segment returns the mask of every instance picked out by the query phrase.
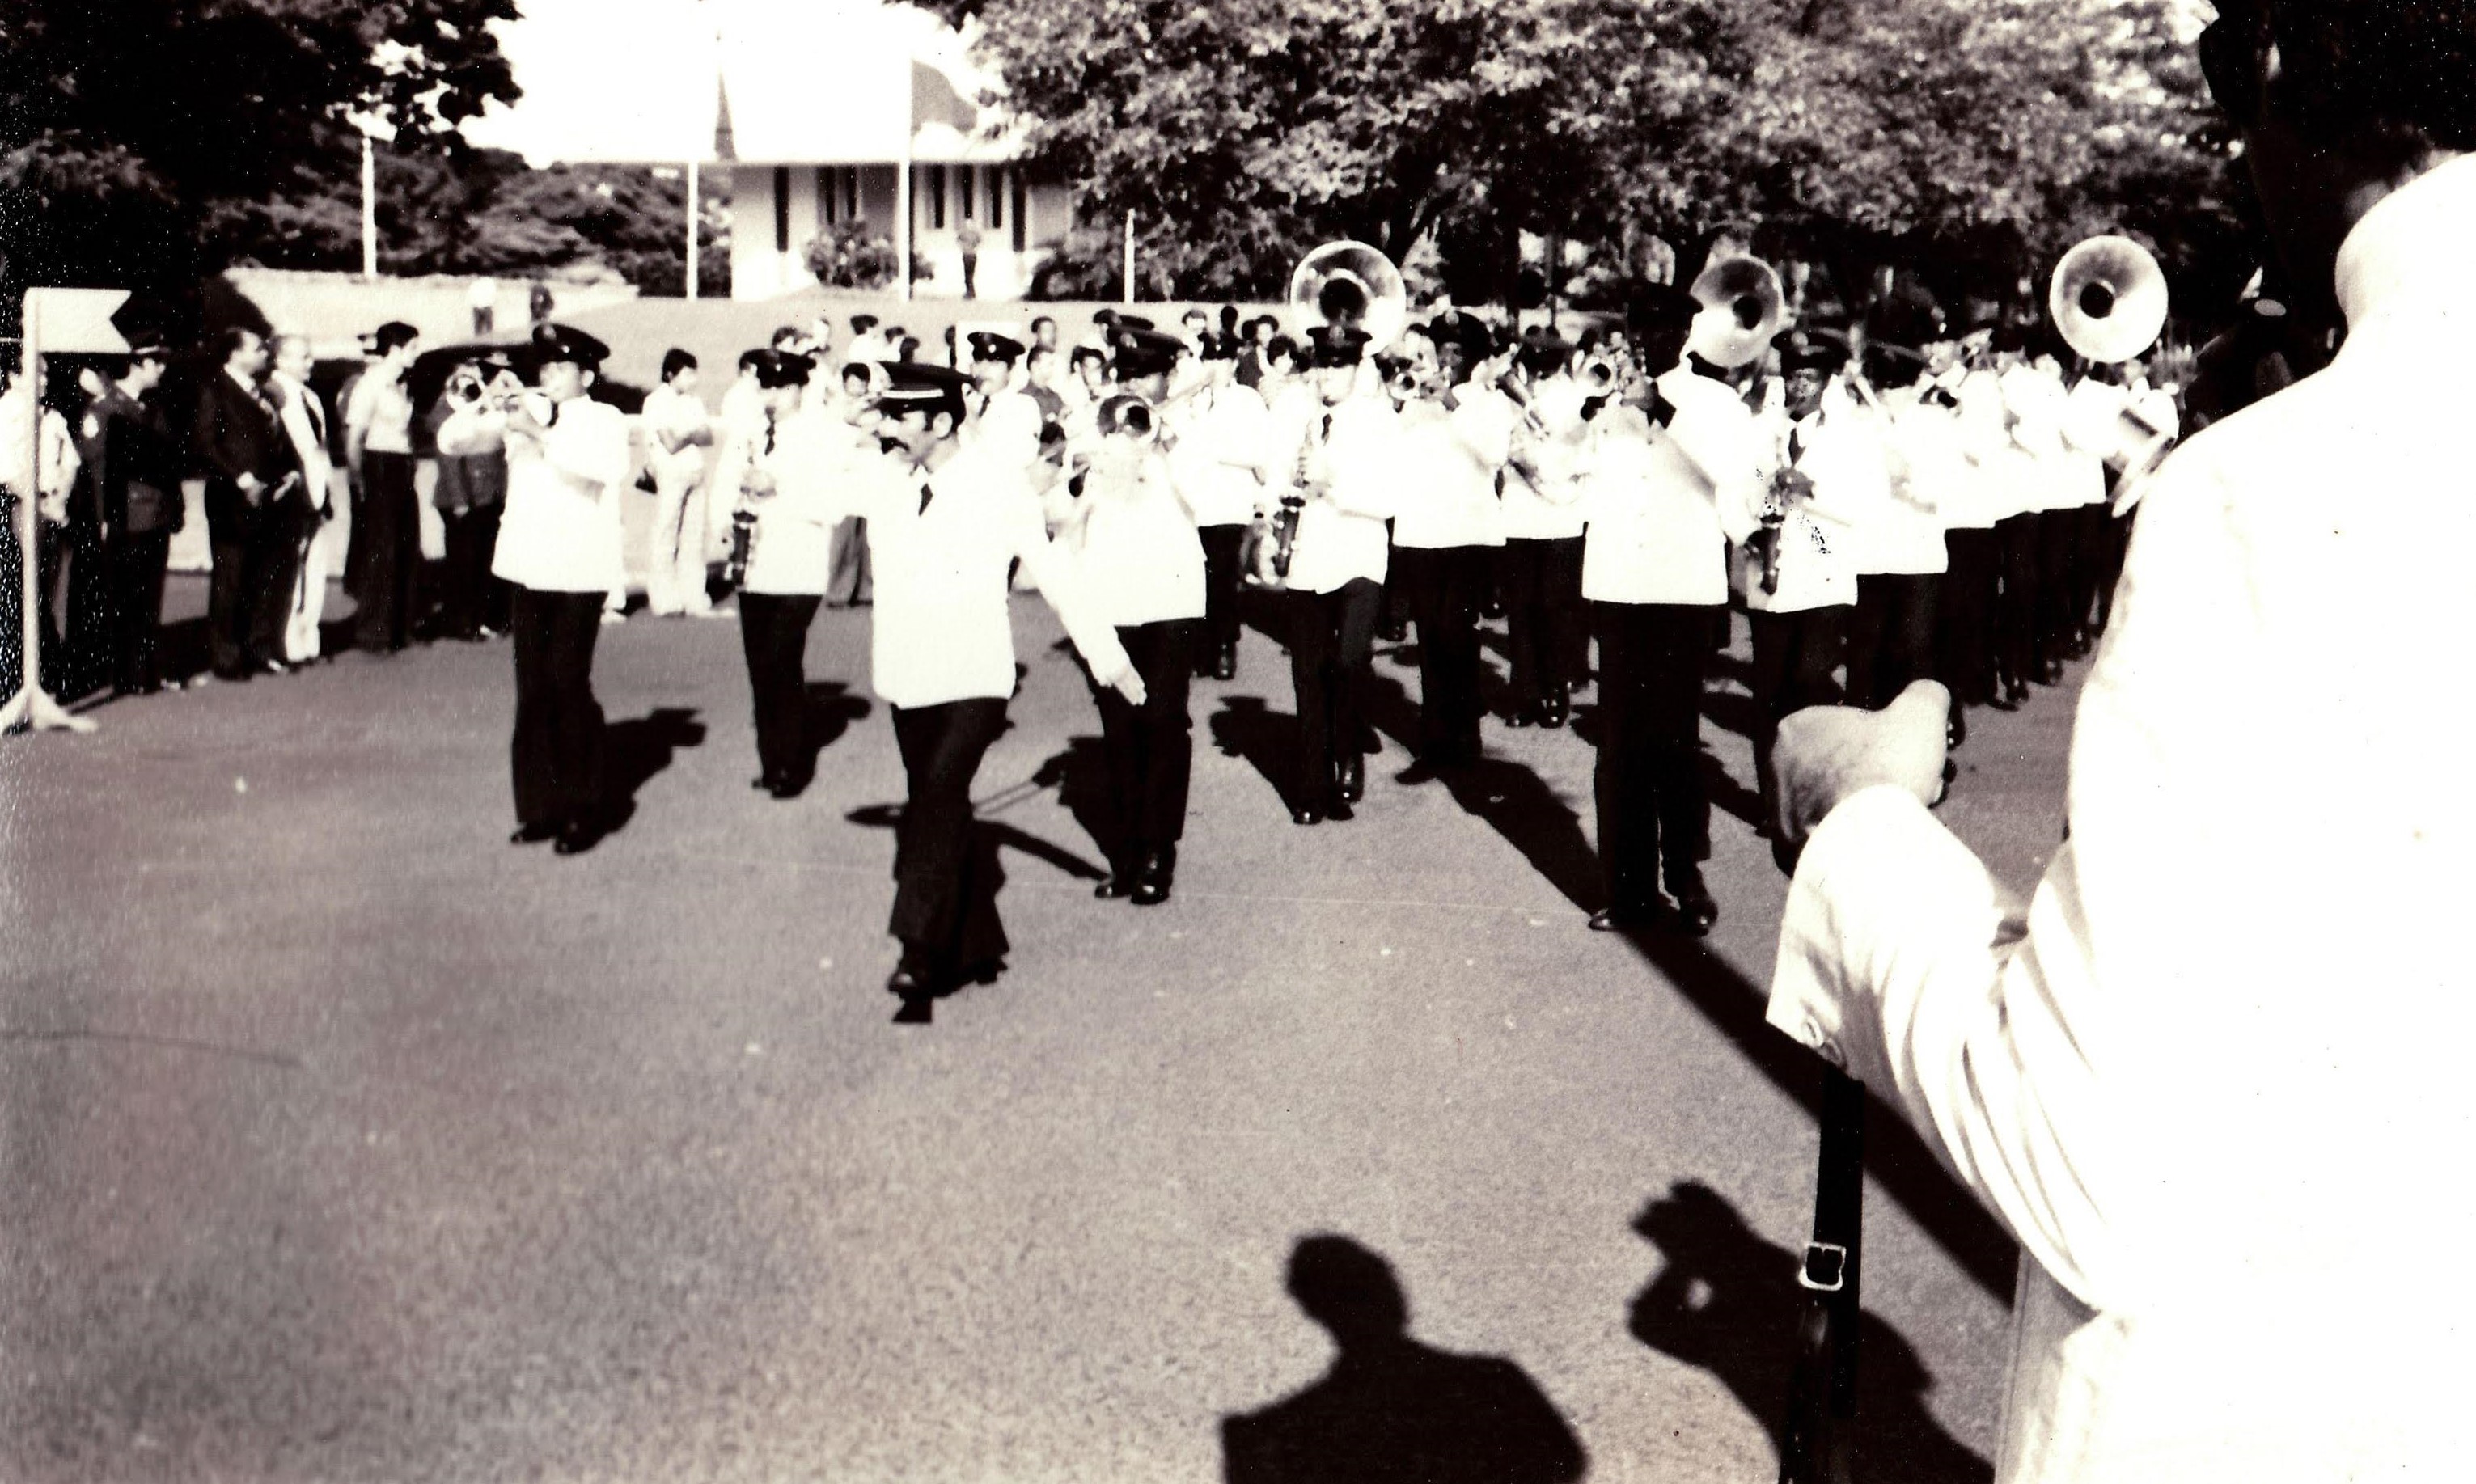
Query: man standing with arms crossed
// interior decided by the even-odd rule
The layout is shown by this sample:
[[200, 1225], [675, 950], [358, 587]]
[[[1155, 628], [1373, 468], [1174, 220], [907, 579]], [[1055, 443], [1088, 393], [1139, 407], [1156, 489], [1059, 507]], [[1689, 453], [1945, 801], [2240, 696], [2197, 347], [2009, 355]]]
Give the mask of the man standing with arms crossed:
[[[2442, 1479], [2464, 1476], [2476, 1298], [2458, 1280], [2454, 1246], [2476, 1221], [2464, 1165], [2476, 1131], [2463, 1078], [2476, 1025], [2460, 926], [2476, 859], [2462, 696], [2432, 680], [2461, 624], [2456, 589], [2398, 582], [2397, 543], [2455, 552], [2476, 541], [2463, 446], [2464, 330], [2476, 309], [2467, 261], [2476, 207], [2476, 7], [2408, 0], [2227, 0], [2200, 46], [2211, 88], [2241, 136], [2273, 244], [2307, 308], [2344, 313], [2348, 341], [2330, 367], [2192, 438], [2147, 482], [2113, 620], [2078, 708], [2067, 830], [2022, 920], [2009, 918], [1983, 865], [1924, 810], [1942, 765], [1943, 692], [1921, 683], [1878, 716], [1831, 709], [1790, 718], [1774, 751], [1784, 841], [1803, 847], [1784, 923], [1770, 1018], [1889, 1101], [2023, 1244], [1999, 1481]], [[2368, 635], [2357, 615], [2379, 608], [2398, 620]]]

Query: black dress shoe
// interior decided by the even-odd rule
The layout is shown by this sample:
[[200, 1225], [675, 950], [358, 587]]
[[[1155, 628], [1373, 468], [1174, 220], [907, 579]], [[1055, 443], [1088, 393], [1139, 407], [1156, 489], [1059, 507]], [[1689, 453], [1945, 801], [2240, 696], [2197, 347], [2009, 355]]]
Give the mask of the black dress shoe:
[[1121, 900], [1130, 895], [1135, 888], [1132, 875], [1113, 870], [1109, 877], [1095, 886], [1093, 894], [1096, 899], [1107, 901]]
[[1543, 704], [1538, 717], [1540, 727], [1553, 730], [1565, 727], [1570, 719], [1570, 701], [1563, 696], [1550, 696]]
[[1220, 648], [1213, 661], [1211, 673], [1213, 679], [1224, 681], [1234, 680], [1237, 672], [1237, 645], [1231, 642]]
[[252, 677], [252, 671], [246, 668], [217, 666], [210, 671], [214, 680], [235, 683], [246, 683]]
[[907, 964], [900, 964], [889, 976], [885, 985], [887, 991], [907, 1001], [928, 999], [932, 994], [928, 978], [922, 971]]
[[1173, 847], [1148, 853], [1138, 867], [1130, 899], [1133, 904], [1140, 906], [1156, 905], [1168, 900], [1172, 890], [1175, 869], [1176, 854]]
[[2048, 658], [2042, 664], [2040, 672], [2041, 683], [2050, 686], [2060, 684], [2064, 674], [2064, 664], [2060, 659]]
[[754, 790], [764, 791], [769, 791], [775, 786], [775, 780], [771, 776], [762, 774], [751, 779], [749, 786]]
[[1337, 782], [1338, 795], [1344, 803], [1353, 804], [1363, 800], [1365, 789], [1365, 768], [1363, 755], [1353, 754], [1344, 758], [1339, 765]]
[[530, 845], [547, 842], [559, 834], [558, 826], [547, 823], [535, 823], [521, 826], [508, 837], [509, 843], [517, 845]]
[[1423, 757], [1415, 760], [1411, 765], [1395, 776], [1395, 781], [1407, 786], [1419, 786], [1442, 777], [1443, 769], [1441, 764]]
[[1349, 822], [1355, 818], [1351, 800], [1337, 789], [1327, 799], [1325, 810], [1325, 817], [1335, 822]]
[[579, 854], [591, 851], [602, 841], [603, 833], [598, 825], [590, 822], [577, 821], [560, 828], [554, 845], [555, 853], [564, 856]]
[[1322, 823], [1325, 815], [1320, 806], [1310, 805], [1302, 805], [1292, 809], [1291, 815], [1294, 825], [1302, 826], [1313, 826]]
[[293, 666], [281, 659], [270, 658], [261, 660], [259, 667], [261, 673], [273, 676], [287, 676], [293, 672]]
[[1717, 921], [1720, 914], [1716, 902], [1698, 875], [1670, 883], [1669, 891], [1675, 903], [1677, 920], [1684, 930], [1694, 936], [1702, 936]]
[[782, 778], [773, 780], [766, 790], [772, 798], [779, 802], [789, 802], [800, 797], [805, 785], [795, 779]]
[[2000, 695], [1991, 703], [1998, 709], [2009, 711], [2016, 710], [2029, 699], [2029, 689], [2026, 681], [2017, 679], [2012, 679], [2003, 682]]
[[1946, 750], [1956, 751], [1966, 743], [1968, 733], [1965, 711], [1956, 706], [1951, 712], [1946, 727]]
[[1632, 930], [1647, 927], [1652, 919], [1650, 914], [1632, 908], [1606, 907], [1592, 913], [1587, 925], [1592, 931], [1605, 932]]
[[1385, 642], [1398, 644], [1407, 642], [1408, 627], [1406, 622], [1382, 624], [1379, 632], [1380, 636]]

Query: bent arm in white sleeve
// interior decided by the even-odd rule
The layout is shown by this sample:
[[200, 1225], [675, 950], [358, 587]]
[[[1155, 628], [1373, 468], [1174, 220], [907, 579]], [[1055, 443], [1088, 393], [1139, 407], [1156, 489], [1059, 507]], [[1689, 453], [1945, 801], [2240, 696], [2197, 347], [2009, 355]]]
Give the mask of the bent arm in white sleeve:
[[1071, 553], [1049, 538], [1038, 506], [1028, 497], [1012, 505], [1010, 530], [1013, 548], [1044, 600], [1057, 613], [1077, 652], [1096, 675], [1114, 676], [1131, 668], [1132, 663]]
[[2116, 1258], [2085, 1162], [2105, 1160], [2112, 1132], [2088, 1065], [2056, 1010], [2057, 992], [2089, 973], [2079, 928], [2078, 885], [2069, 846], [2056, 858], [2029, 911], [2026, 930], [2003, 909], [1995, 884], [1976, 857], [1903, 789], [1876, 786], [1844, 801], [1813, 834], [1800, 860], [1785, 914], [1769, 1011], [1770, 1024], [1820, 1051], [1900, 1110], [1954, 1175], [1976, 1193], [2050, 1274], [2085, 1301], [2103, 1308]]

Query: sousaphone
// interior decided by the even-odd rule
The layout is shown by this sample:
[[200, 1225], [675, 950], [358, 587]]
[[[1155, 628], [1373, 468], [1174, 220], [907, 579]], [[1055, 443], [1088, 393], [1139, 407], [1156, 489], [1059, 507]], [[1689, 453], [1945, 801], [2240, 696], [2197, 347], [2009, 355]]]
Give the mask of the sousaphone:
[[1300, 260], [1291, 278], [1286, 303], [1302, 331], [1332, 323], [1351, 323], [1370, 335], [1370, 354], [1389, 348], [1403, 334], [1408, 316], [1406, 288], [1399, 269], [1383, 253], [1363, 243], [1343, 239], [1315, 248]]
[[1702, 306], [1690, 334], [1686, 349], [1713, 365], [1732, 369], [1746, 365], [1764, 356], [1787, 321], [1787, 304], [1779, 275], [1768, 262], [1750, 256], [1737, 256], [1710, 264], [1696, 280], [1689, 292]]

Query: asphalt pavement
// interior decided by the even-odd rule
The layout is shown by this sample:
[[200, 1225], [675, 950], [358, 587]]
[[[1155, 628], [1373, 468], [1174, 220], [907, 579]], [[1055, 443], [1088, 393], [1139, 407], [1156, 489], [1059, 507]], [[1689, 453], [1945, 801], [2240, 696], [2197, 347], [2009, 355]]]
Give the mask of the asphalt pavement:
[[[1451, 783], [1398, 784], [1418, 680], [1391, 645], [1376, 660], [1383, 747], [1355, 822], [1294, 828], [1273, 785], [1289, 744], [1287, 663], [1263, 631], [1249, 632], [1236, 681], [1197, 683], [1193, 805], [1174, 900], [1152, 910], [1092, 900], [1102, 855], [1078, 819], [1098, 775], [1097, 714], [1044, 606], [1016, 602], [1023, 689], [975, 791], [1003, 873], [1008, 972], [902, 1026], [882, 986], [900, 759], [866, 676], [867, 611], [821, 613], [808, 653], [821, 771], [795, 802], [753, 792], [754, 736], [735, 624], [641, 617], [604, 631], [597, 670], [625, 822], [589, 855], [509, 848], [508, 647], [449, 644], [93, 708], [98, 734], [0, 739], [0, 1476], [12, 1480], [1206, 1480], [1224, 1474], [1224, 1427], [1359, 1478], [1403, 1476], [1416, 1436], [1506, 1479], [1561, 1477], [1570, 1445], [1601, 1481], [1771, 1477], [1813, 1175], [1815, 1068], [1760, 1021], [1784, 884], [1749, 828], [1740, 645], [1713, 686], [1704, 734], [1723, 782], [1710, 878], [1724, 917], [1708, 941], [1592, 934], [1591, 749], [1575, 732], [1487, 729], [1488, 763]], [[2013, 1249], [1966, 1197], [1878, 1115], [1869, 1187], [1861, 1455], [1871, 1478], [1979, 1480], [1993, 1447]], [[2028, 887], [2057, 837], [2074, 673], [2018, 715], [1980, 714], [1944, 818], [2015, 887]], [[1406, 1303], [1407, 1340], [1355, 1343], [1347, 1363], [1284, 1284], [1296, 1251], [1324, 1318]]]

